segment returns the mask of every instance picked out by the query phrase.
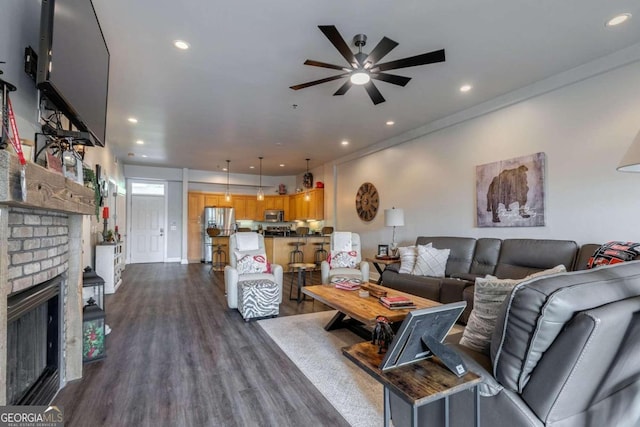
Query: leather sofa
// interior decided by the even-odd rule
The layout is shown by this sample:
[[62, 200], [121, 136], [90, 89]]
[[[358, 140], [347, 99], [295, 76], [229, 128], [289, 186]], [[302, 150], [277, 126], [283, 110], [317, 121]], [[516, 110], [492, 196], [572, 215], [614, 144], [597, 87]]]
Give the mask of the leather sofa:
[[[503, 427], [522, 426], [593, 427], [609, 426], [628, 427], [640, 425], [640, 294], [640, 260], [620, 264], [535, 278], [519, 283], [503, 303], [492, 338], [489, 356], [455, 344], [469, 369], [482, 377], [480, 388], [480, 421], [482, 426]], [[474, 416], [473, 393], [464, 390], [449, 398], [450, 425], [454, 427], [472, 425]], [[419, 425], [443, 425], [445, 405], [443, 399], [423, 406], [418, 410]], [[410, 406], [391, 392], [391, 415], [395, 427], [409, 426]], [[513, 266], [503, 265], [509, 272]]]
[[[502, 278], [519, 279], [536, 272], [552, 268], [560, 264], [564, 265], [568, 271], [574, 270], [577, 258], [585, 265], [589, 257], [599, 245], [593, 245], [590, 254], [579, 253], [577, 242], [566, 240], [530, 239], [510, 239], [454, 237], [442, 236], [428, 237], [422, 236], [417, 238], [416, 245], [423, 245], [431, 242], [436, 249], [450, 249], [450, 254], [446, 264], [445, 277], [440, 278], [399, 273], [400, 263], [388, 265], [382, 275], [382, 284], [388, 287], [440, 302], [447, 303], [465, 300], [468, 305], [460, 320], [465, 324], [473, 307], [473, 289], [475, 278], [489, 274]], [[587, 259], [583, 259], [586, 254]]]

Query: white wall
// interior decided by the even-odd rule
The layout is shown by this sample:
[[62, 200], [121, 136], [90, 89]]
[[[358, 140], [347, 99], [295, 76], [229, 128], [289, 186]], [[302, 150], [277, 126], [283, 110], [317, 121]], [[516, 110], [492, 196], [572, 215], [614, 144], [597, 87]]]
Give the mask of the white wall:
[[[0, 60], [8, 62], [0, 66], [4, 72], [2, 79], [11, 83], [17, 87], [16, 91], [10, 94], [18, 128], [21, 139], [35, 141], [35, 133], [40, 131], [38, 105], [38, 92], [35, 86], [35, 82], [24, 72], [24, 49], [29, 46], [38, 51], [41, 1], [37, 0], [3, 0], [0, 9]], [[86, 149], [85, 161], [91, 168], [100, 163], [106, 176], [115, 180], [122, 189], [124, 185], [124, 178], [121, 165], [117, 164], [109, 147], [107, 134], [106, 148], [94, 147]], [[83, 266], [89, 265], [93, 266], [93, 247], [97, 240], [98, 232], [102, 230], [102, 223], [93, 215], [83, 217]], [[111, 229], [115, 224], [110, 224]]]
[[[444, 235], [507, 238], [511, 237], [569, 239], [582, 243], [622, 240], [640, 241], [640, 174], [619, 173], [615, 169], [640, 127], [640, 61], [410, 141], [337, 166], [336, 199], [337, 229], [357, 231], [361, 234], [366, 255], [374, 255], [378, 244], [390, 242], [392, 231], [384, 226], [383, 209], [393, 207], [404, 208], [406, 226], [396, 229], [397, 240], [405, 244], [413, 243], [418, 235]], [[475, 228], [475, 166], [491, 162], [536, 153], [546, 152], [546, 226], [515, 228]], [[356, 216], [354, 199], [359, 186], [365, 181], [373, 182], [380, 194], [380, 209], [375, 219], [367, 224]], [[330, 191], [325, 191], [325, 199], [331, 199]]]

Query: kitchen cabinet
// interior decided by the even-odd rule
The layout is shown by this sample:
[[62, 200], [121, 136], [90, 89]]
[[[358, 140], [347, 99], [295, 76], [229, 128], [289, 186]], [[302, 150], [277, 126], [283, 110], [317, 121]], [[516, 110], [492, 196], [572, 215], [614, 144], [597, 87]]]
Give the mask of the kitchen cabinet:
[[214, 206], [216, 207], [223, 206], [224, 204], [220, 202], [224, 202], [224, 196], [222, 196], [215, 194], [205, 194], [204, 197], [204, 206], [210, 207]]
[[121, 273], [125, 269], [124, 252], [124, 242], [121, 241], [115, 244], [101, 245], [96, 245], [96, 251], [95, 272], [105, 281], [104, 290], [105, 294], [114, 294], [122, 282]]
[[324, 220], [324, 204], [323, 189], [312, 189], [305, 192], [298, 193], [290, 197], [290, 201], [289, 205], [291, 211], [289, 216], [290, 220]]
[[310, 198], [308, 205], [308, 219], [320, 220], [324, 220], [324, 189], [316, 189], [309, 190]]
[[246, 218], [243, 219], [258, 221], [262, 221], [264, 217], [265, 201], [258, 201], [257, 197], [251, 196], [247, 196], [246, 201]]
[[204, 207], [204, 194], [200, 193], [191, 193], [191, 191], [188, 195], [188, 221], [196, 221], [200, 223]]
[[188, 220], [187, 229], [187, 257], [190, 262], [200, 262], [202, 255], [202, 235], [203, 231], [202, 221], [202, 217], [205, 204], [205, 195], [202, 193], [188, 192], [188, 212], [187, 216]]
[[279, 195], [275, 196], [265, 196], [265, 203], [264, 210], [285, 210], [285, 201], [288, 206], [288, 196], [284, 195]]
[[241, 195], [232, 195], [232, 206], [235, 210], [235, 220], [243, 220], [247, 219], [247, 196]]

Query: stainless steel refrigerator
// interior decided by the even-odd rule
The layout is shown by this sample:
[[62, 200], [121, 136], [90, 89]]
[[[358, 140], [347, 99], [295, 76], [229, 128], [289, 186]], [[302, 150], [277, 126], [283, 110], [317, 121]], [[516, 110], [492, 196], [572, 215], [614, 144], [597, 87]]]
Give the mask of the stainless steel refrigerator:
[[210, 227], [221, 229], [220, 236], [228, 236], [235, 231], [235, 213], [233, 208], [225, 207], [205, 207], [203, 213], [203, 232], [203, 246], [202, 250], [204, 262], [210, 263], [212, 260], [212, 251], [211, 247], [212, 243], [212, 239], [208, 234], [206, 230]]

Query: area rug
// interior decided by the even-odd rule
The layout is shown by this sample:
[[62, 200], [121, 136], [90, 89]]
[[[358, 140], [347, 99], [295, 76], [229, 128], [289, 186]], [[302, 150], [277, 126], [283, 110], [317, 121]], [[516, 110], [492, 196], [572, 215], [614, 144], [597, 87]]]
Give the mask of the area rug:
[[335, 315], [335, 311], [322, 312], [284, 317], [257, 321], [266, 332], [347, 421], [354, 427], [370, 427], [383, 425], [383, 391], [382, 386], [343, 355], [340, 348], [362, 342], [362, 338], [345, 329], [325, 331], [324, 326]]

